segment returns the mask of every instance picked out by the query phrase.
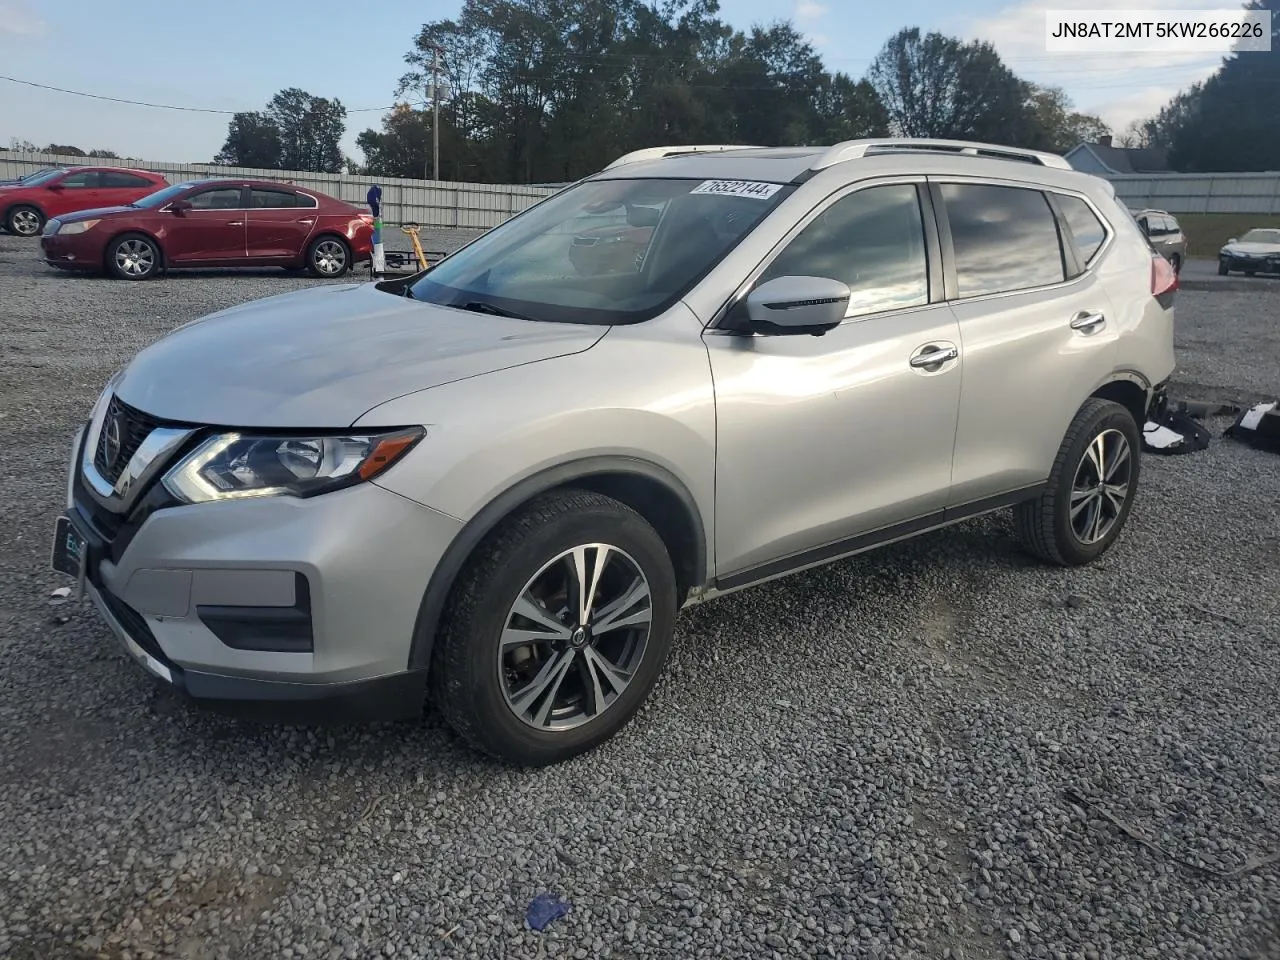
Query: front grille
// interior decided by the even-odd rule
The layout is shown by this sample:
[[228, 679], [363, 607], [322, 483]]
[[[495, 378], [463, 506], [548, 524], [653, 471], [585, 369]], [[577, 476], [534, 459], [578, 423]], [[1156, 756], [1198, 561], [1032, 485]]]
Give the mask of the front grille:
[[[160, 424], [158, 420], [129, 406], [113, 396], [103, 419], [94, 459], [95, 467], [108, 483], [114, 484], [146, 437]], [[114, 445], [113, 440], [119, 443], [118, 449], [111, 449]]]

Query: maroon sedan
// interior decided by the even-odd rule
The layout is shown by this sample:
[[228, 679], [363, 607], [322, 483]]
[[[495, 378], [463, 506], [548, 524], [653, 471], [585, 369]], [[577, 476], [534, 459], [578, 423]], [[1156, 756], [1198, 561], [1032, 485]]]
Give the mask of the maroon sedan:
[[60, 269], [102, 271], [123, 279], [143, 280], [171, 268], [265, 266], [304, 267], [320, 277], [342, 277], [355, 263], [371, 258], [373, 217], [348, 204], [314, 190], [276, 182], [233, 179], [210, 179], [182, 183], [157, 191], [129, 205], [82, 211], [48, 220], [41, 238], [45, 262]]

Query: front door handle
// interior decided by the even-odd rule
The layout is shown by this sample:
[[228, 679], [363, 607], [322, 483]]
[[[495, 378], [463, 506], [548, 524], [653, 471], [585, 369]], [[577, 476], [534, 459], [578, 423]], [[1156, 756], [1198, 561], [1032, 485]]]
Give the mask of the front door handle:
[[307, 225], [310, 225], [314, 223], [314, 218], [309, 219], [301, 219], [297, 222]]
[[227, 224], [230, 227], [239, 227], [244, 225], [244, 221], [234, 221]]
[[1071, 320], [1070, 325], [1072, 329], [1086, 333], [1091, 333], [1105, 324], [1105, 317], [1102, 313], [1085, 312], [1081, 312]]
[[931, 343], [920, 347], [911, 357], [909, 361], [910, 367], [918, 369], [935, 367], [958, 358], [960, 350], [952, 343]]

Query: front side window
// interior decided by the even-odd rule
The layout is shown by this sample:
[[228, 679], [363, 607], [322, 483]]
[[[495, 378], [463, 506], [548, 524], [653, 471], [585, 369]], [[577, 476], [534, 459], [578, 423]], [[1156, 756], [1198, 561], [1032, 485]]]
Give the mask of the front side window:
[[97, 188], [99, 185], [99, 173], [96, 171], [83, 171], [69, 175], [62, 180], [61, 184], [64, 188], [75, 189]]
[[1104, 243], [1107, 235], [1105, 226], [1085, 200], [1074, 196], [1059, 194], [1056, 199], [1075, 241], [1082, 262], [1088, 264]]
[[1065, 279], [1064, 261], [1055, 218], [1047, 199], [1040, 191], [1032, 189], [968, 183], [941, 185], [952, 238], [959, 296], [964, 298], [1025, 289], [1061, 282]]
[[916, 187], [910, 183], [869, 188], [850, 194], [832, 204], [802, 230], [773, 261], [760, 278], [759, 283], [782, 276], [817, 276], [844, 282], [852, 290], [847, 318], [928, 303], [928, 271], [922, 214]]
[[236, 187], [211, 189], [194, 194], [188, 198], [194, 210], [216, 210], [237, 209], [242, 207], [241, 189]]
[[679, 299], [795, 188], [790, 185], [734, 181], [648, 178], [588, 181], [555, 195], [432, 267], [408, 288], [408, 295], [421, 301], [473, 310], [513, 313], [534, 320], [596, 324], [626, 324], [653, 318]]

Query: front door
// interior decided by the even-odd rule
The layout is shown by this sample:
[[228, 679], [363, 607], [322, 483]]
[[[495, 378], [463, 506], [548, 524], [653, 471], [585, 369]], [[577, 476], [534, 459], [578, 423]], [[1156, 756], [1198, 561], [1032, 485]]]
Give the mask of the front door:
[[251, 187], [249, 191], [249, 205], [247, 223], [247, 255], [253, 259], [298, 259], [304, 254], [307, 240], [315, 225], [318, 213], [317, 201], [312, 197], [282, 188]]
[[1084, 199], [1060, 192], [1054, 195], [1065, 222], [1061, 235], [1052, 208], [1043, 191], [1023, 186], [969, 182], [939, 184], [936, 189], [951, 232], [957, 289], [952, 304], [966, 361], [957, 435], [951, 504], [956, 507], [1021, 492], [1046, 480], [1069, 423], [1082, 403], [1112, 368], [1121, 322], [1099, 280], [1087, 267], [1106, 239], [1106, 230]]
[[[959, 328], [937, 282], [936, 237], [922, 183], [896, 182], [864, 186], [825, 202], [793, 234], [755, 283], [790, 274], [840, 279], [853, 290], [845, 322], [823, 335], [744, 336], [709, 330], [706, 336], [715, 387], [717, 428], [715, 548], [717, 577], [725, 585], [757, 579], [848, 553], [868, 535], [888, 536], [937, 523], [948, 499], [961, 379]], [[922, 363], [923, 352], [955, 357], [933, 364]]]
[[95, 170], [80, 170], [71, 172], [52, 184], [45, 192], [47, 196], [42, 203], [48, 216], [55, 217], [65, 213], [98, 208], [110, 205], [104, 199], [104, 192], [101, 186], [101, 173]]
[[224, 185], [202, 189], [183, 197], [192, 207], [179, 213], [169, 214], [164, 242], [166, 258], [171, 263], [225, 262], [235, 260], [244, 261], [246, 250], [246, 228], [245, 189], [240, 185]]

